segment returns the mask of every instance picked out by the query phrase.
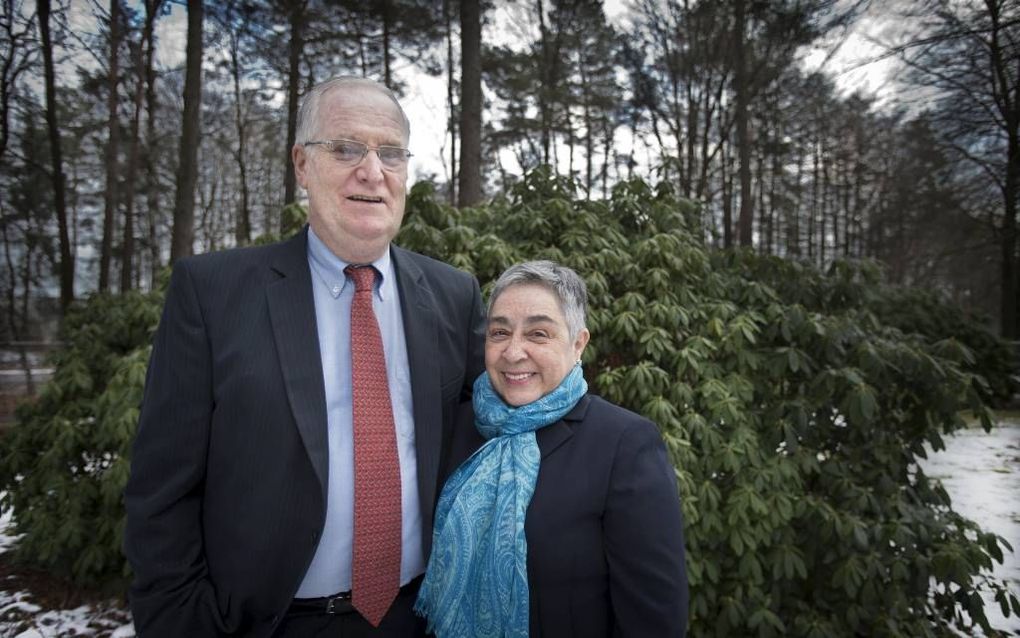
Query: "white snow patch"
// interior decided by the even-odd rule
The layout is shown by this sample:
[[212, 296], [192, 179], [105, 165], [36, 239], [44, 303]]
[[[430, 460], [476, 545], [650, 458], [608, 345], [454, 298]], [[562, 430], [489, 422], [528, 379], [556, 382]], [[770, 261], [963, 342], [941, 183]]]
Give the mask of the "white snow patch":
[[[1020, 423], [1006, 420], [987, 433], [979, 428], [969, 428], [944, 438], [945, 450], [935, 453], [927, 445], [928, 459], [919, 459], [919, 463], [928, 477], [940, 480], [950, 497], [953, 510], [978, 524], [986, 532], [992, 532], [1006, 539], [1015, 551], [1003, 550], [1004, 563], [994, 565], [993, 575], [1007, 582], [1014, 595], [1020, 596], [1020, 489]], [[985, 597], [985, 613], [993, 628], [1020, 635], [1020, 617], [1015, 615], [1005, 618], [997, 604], [990, 595]], [[983, 635], [979, 628], [974, 635]]]

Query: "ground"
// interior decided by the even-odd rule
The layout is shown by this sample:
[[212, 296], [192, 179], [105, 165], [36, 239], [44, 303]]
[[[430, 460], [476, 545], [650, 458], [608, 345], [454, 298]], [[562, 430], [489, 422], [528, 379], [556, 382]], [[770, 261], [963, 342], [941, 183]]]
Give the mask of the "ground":
[[9, 551], [16, 538], [7, 533], [10, 517], [9, 513], [0, 518], [0, 638], [57, 638], [85, 636], [100, 638], [128, 638], [136, 636], [124, 601], [109, 599], [61, 580], [47, 573], [17, 564]]
[[[136, 636], [125, 601], [111, 600], [94, 592], [88, 591], [41, 571], [17, 564], [9, 550], [16, 540], [9, 532], [10, 512], [0, 517], [0, 638], [58, 638], [84, 636], [100, 638], [128, 638]], [[0, 434], [14, 422], [13, 413], [16, 402], [23, 401], [27, 390], [22, 372], [0, 365]], [[50, 370], [38, 370], [37, 381], [43, 381], [49, 376]]]

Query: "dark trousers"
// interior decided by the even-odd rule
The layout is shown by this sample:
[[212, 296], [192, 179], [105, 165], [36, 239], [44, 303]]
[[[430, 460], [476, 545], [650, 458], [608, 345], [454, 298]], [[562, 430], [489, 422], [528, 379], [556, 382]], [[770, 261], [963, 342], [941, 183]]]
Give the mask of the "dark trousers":
[[357, 611], [351, 610], [333, 615], [321, 612], [289, 610], [274, 633], [272, 638], [419, 638], [425, 636], [426, 621], [415, 614], [413, 608], [420, 584], [420, 578], [413, 581], [414, 585], [403, 587], [384, 617], [378, 628], [371, 626]]

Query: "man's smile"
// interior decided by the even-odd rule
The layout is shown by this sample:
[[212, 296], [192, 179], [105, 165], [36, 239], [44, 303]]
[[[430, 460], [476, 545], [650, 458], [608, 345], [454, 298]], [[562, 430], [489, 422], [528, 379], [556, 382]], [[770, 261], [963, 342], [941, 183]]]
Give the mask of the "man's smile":
[[383, 199], [377, 196], [361, 195], [355, 194], [347, 197], [350, 201], [355, 201], [371, 203], [382, 203]]

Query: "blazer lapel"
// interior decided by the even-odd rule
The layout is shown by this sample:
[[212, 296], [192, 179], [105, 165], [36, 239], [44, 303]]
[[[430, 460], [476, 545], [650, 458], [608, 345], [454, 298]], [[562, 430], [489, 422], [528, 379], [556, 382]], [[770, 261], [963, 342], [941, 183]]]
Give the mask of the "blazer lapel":
[[281, 365], [287, 396], [301, 437], [321, 487], [323, 502], [326, 502], [328, 471], [327, 421], [324, 386], [315, 311], [307, 253], [307, 226], [304, 231], [282, 245], [268, 266], [280, 277], [265, 288], [275, 342]]
[[543, 459], [552, 454], [573, 436], [573, 430], [586, 414], [590, 400], [586, 393], [571, 410], [558, 421], [536, 431], [536, 439]]
[[421, 506], [426, 557], [431, 544], [433, 506], [436, 498], [442, 433], [442, 406], [438, 344], [438, 326], [433, 293], [421, 270], [408, 252], [396, 246], [392, 246], [391, 253], [396, 272], [411, 381], [419, 496]]

